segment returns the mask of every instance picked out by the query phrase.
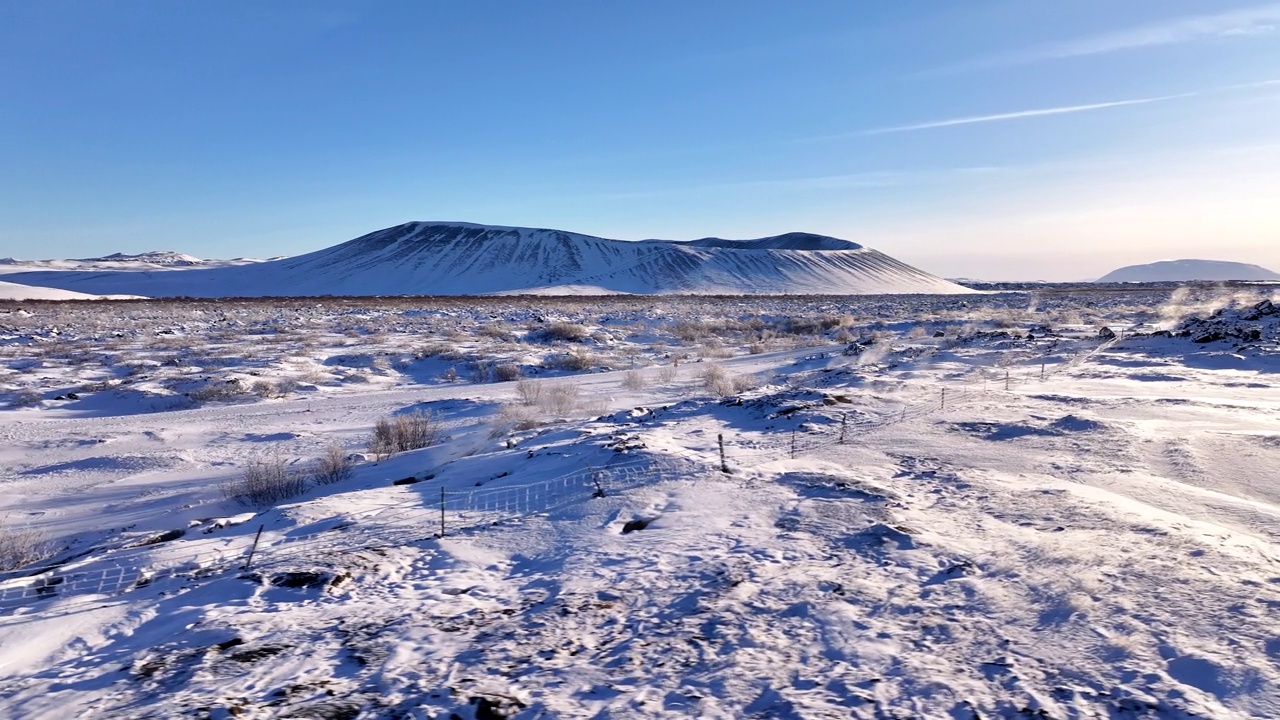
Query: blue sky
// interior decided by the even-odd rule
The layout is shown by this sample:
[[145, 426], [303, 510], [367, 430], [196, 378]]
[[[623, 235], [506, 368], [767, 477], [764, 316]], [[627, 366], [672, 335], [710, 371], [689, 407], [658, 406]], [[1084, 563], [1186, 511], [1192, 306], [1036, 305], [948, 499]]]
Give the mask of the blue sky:
[[168, 248], [208, 257], [289, 255], [317, 249], [414, 218], [550, 227], [620, 238], [754, 237], [800, 230], [843, 236], [947, 276], [1060, 280], [1096, 277], [1120, 265], [1182, 256], [1280, 264], [1280, 4], [1165, 0], [805, 2], [568, 1], [368, 2], [167, 2], [0, 0], [0, 255], [59, 258]]

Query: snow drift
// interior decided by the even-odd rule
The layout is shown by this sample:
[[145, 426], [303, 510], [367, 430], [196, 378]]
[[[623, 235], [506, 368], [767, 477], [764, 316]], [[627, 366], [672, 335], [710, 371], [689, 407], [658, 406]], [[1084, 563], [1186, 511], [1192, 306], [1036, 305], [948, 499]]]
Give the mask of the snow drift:
[[0, 300], [81, 300], [98, 299], [98, 296], [84, 293], [39, 286], [33, 286], [0, 281]]
[[874, 250], [842, 239], [802, 233], [742, 241], [711, 238], [689, 241], [619, 241], [555, 230], [491, 226], [462, 223], [413, 222], [377, 231], [336, 246], [300, 256], [234, 267], [175, 267], [158, 271], [98, 271], [50, 270], [12, 273], [9, 277], [16, 282], [98, 294], [123, 293], [160, 297], [439, 295], [508, 294], [861, 294], [969, 293], [973, 291], [920, 270]]

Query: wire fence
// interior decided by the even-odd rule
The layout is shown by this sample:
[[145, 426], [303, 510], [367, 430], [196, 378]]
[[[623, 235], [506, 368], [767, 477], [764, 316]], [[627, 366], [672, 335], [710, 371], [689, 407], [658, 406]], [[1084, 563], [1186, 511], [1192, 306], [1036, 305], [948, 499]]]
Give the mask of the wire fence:
[[941, 412], [988, 395], [993, 390], [1011, 390], [1016, 386], [1042, 382], [1081, 365], [1118, 341], [1113, 339], [1051, 366], [1047, 359], [1030, 365], [991, 368], [939, 388], [937, 393], [877, 416], [843, 414], [819, 431], [798, 429], [770, 441], [742, 440], [727, 447], [721, 435], [717, 454], [687, 451], [635, 458], [620, 454], [617, 461], [601, 467], [589, 467], [550, 479], [458, 490], [425, 490], [414, 500], [350, 514], [320, 531], [287, 536], [260, 546], [257, 535], [226, 539], [187, 540], [182, 555], [173, 555], [149, 545], [123, 546], [60, 566], [0, 572], [0, 619], [31, 605], [29, 612], [64, 612], [80, 604], [103, 601], [167, 578], [202, 579], [241, 569], [261, 571], [303, 561], [314, 563], [349, 552], [405, 545], [546, 512], [668, 480], [687, 478], [698, 473], [754, 467], [786, 457], [793, 458], [850, 441], [855, 437]]

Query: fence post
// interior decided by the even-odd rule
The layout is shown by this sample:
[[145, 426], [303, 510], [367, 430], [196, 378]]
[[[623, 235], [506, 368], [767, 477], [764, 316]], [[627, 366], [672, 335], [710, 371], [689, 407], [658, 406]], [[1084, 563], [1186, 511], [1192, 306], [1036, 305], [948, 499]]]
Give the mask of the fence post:
[[790, 456], [793, 460], [796, 456], [796, 431], [794, 428], [791, 435], [791, 443]]
[[840, 433], [839, 444], [844, 444], [846, 439], [847, 419], [847, 413], [842, 413], [841, 420], [841, 426]]
[[445, 537], [445, 515], [446, 493], [445, 489], [442, 484], [440, 491], [441, 498], [440, 503], [440, 536], [441, 538]]
[[946, 389], [944, 386], [941, 390], [941, 403], [940, 410], [945, 410], [946, 404]]
[[261, 535], [265, 526], [261, 524], [256, 533], [248, 555], [244, 564], [242, 567], [243, 570], [249, 570]]
[[1005, 390], [1008, 391], [1010, 390], [1011, 372], [1006, 368], [1006, 375]]
[[722, 432], [717, 437], [718, 442], [721, 468], [720, 468], [722, 472], [726, 473], [730, 472], [727, 462], [723, 436]]
[[1041, 371], [1040, 376], [1040, 381], [1044, 381], [1045, 377], [1046, 363], [1042, 361]]
[[592, 481], [596, 489], [593, 495], [594, 498], [601, 498], [605, 497], [605, 492], [600, 481], [599, 471], [588, 466], [588, 471]]

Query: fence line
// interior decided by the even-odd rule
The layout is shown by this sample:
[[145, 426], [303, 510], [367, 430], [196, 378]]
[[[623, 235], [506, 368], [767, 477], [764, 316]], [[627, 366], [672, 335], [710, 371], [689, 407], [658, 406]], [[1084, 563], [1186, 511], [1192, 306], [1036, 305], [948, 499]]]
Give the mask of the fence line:
[[[644, 459], [579, 470], [538, 482], [450, 491], [441, 487], [441, 500], [425, 495], [421, 499], [378, 507], [347, 517], [344, 522], [314, 533], [286, 537], [255, 550], [252, 567], [264, 569], [284, 564], [296, 559], [406, 544], [557, 509], [653, 483], [689, 476], [690, 471], [721, 469], [721, 460], [712, 448], [705, 457], [686, 450], [667, 460]], [[94, 602], [172, 577], [206, 578], [244, 565], [253, 541], [245, 536], [238, 544], [226, 539], [210, 539], [208, 543], [222, 545], [213, 552], [205, 551], [156, 560], [141, 557], [156, 547], [139, 545], [112, 549], [110, 556], [93, 558], [90, 563], [109, 566], [80, 569], [22, 569], [0, 573], [0, 613], [56, 598], [81, 595], [84, 602]], [[820, 432], [799, 432], [765, 443], [736, 444], [726, 458], [729, 467], [750, 468], [787, 456], [795, 457], [846, 442], [852, 437], [918, 419], [989, 394], [993, 381], [999, 390], [1046, 380], [1080, 365], [1117, 343], [1116, 337], [1049, 369], [1047, 362], [1015, 375], [1012, 367], [980, 372], [983, 389], [976, 388], [978, 380], [940, 387], [938, 395], [877, 417], [842, 418], [839, 425]]]

